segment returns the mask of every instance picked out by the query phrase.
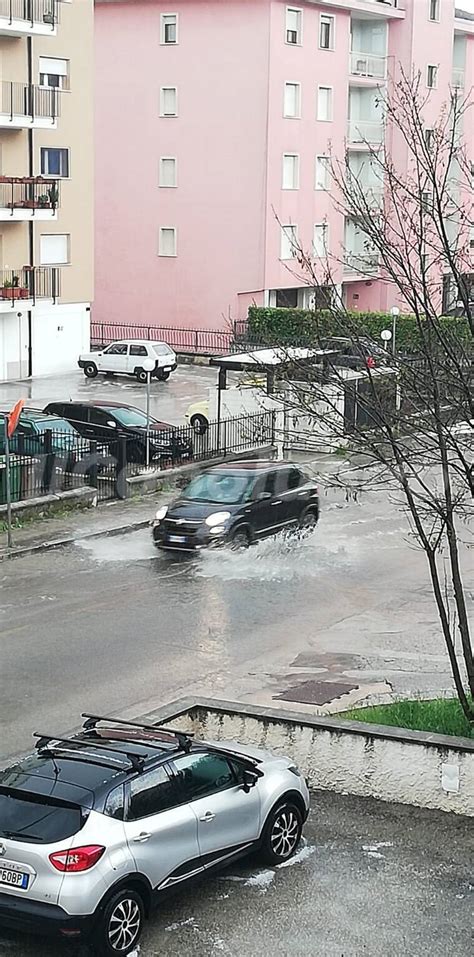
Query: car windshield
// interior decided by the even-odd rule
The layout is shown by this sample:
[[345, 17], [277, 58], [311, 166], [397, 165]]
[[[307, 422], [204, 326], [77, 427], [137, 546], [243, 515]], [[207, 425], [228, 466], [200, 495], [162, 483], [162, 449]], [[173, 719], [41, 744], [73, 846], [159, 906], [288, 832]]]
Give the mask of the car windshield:
[[[102, 411], [113, 416], [124, 426], [135, 426], [147, 428], [147, 418], [145, 414], [139, 410], [125, 407], [117, 408], [110, 408], [104, 407]], [[154, 421], [151, 417], [149, 421], [153, 422]]]
[[246, 498], [255, 478], [244, 473], [211, 471], [203, 473], [190, 482], [183, 492], [184, 498], [195, 501], [228, 504], [238, 504]]
[[158, 342], [154, 342], [152, 345], [155, 353], [162, 356], [167, 355], [172, 355], [173, 353], [172, 349], [165, 343]]
[[72, 434], [76, 434], [76, 431], [72, 425], [65, 419], [59, 417], [54, 419], [41, 420], [36, 423], [38, 431], [43, 433], [49, 430], [56, 432], [66, 432]]

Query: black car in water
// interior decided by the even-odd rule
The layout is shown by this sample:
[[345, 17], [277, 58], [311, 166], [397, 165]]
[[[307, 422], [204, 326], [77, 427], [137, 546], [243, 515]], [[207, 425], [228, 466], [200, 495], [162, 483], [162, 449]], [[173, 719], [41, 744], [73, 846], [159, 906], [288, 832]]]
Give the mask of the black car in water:
[[246, 547], [264, 537], [292, 527], [314, 527], [319, 519], [319, 503], [318, 488], [314, 480], [297, 466], [286, 462], [270, 462], [261, 460], [236, 462], [216, 465], [202, 472], [189, 483], [174, 502], [159, 509], [153, 523], [153, 540], [159, 548], [195, 551], [207, 546], [229, 544], [235, 548]]
[[[145, 463], [146, 457], [147, 417], [142, 410], [123, 404], [109, 401], [81, 402], [72, 401], [66, 402], [50, 402], [43, 412], [62, 416], [85, 438], [96, 441], [108, 447], [112, 454], [116, 454], [117, 440], [126, 439], [126, 452], [127, 462]], [[192, 443], [185, 430], [150, 416], [149, 422], [150, 460], [169, 460], [173, 463], [190, 460], [193, 454]]]

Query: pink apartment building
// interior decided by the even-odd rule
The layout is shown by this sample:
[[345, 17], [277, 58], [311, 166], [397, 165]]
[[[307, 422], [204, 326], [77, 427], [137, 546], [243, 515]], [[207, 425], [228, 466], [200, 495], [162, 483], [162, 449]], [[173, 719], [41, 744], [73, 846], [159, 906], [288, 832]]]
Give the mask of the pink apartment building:
[[385, 130], [377, 105], [378, 91], [400, 62], [408, 73], [415, 66], [432, 89], [426, 115], [427, 126], [450, 95], [452, 85], [468, 90], [474, 82], [474, 19], [456, 8], [453, 0], [301, 0], [296, 4], [275, 0], [96, 0], [96, 293], [93, 319], [102, 321], [216, 329], [246, 316], [249, 303], [312, 307], [316, 294], [296, 272], [292, 253], [292, 235], [318, 259], [328, 247], [342, 262], [333, 268], [333, 277], [349, 308], [384, 310], [393, 305], [393, 290], [374, 274], [367, 277], [367, 254], [354, 224], [333, 208], [327, 162], [329, 146], [342, 157], [348, 147], [350, 164], [369, 190], [379, 188], [371, 179], [365, 141], [383, 144]]

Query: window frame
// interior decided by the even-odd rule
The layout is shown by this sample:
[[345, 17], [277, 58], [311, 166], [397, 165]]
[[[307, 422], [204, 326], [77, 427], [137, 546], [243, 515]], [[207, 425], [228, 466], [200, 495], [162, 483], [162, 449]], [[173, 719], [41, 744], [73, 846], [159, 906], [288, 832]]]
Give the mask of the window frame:
[[[159, 227], [158, 242], [158, 256], [164, 258], [177, 258], [177, 227], [173, 226], [169, 226], [165, 225]], [[164, 231], [172, 231], [174, 235], [174, 253], [166, 253], [162, 251], [162, 235]]]
[[[174, 118], [179, 116], [178, 108], [178, 89], [176, 85], [166, 85], [160, 87], [160, 91], [159, 114], [161, 118]], [[165, 94], [167, 90], [174, 90], [175, 94], [175, 113], [168, 113], [164, 112]]]
[[[160, 45], [167, 46], [175, 46], [179, 44], [179, 13], [170, 11], [160, 13]], [[166, 40], [166, 25], [167, 27], [166, 18], [173, 17], [175, 18], [175, 25], [176, 39], [173, 41]]]
[[[328, 165], [331, 157], [327, 154], [317, 154], [315, 158], [315, 174], [314, 189], [318, 191], [329, 191], [330, 187], [328, 173], [329, 172]], [[318, 185], [318, 165], [321, 160], [328, 161], [322, 165], [321, 163], [322, 167], [325, 171], [325, 184], [322, 186]]]
[[[285, 230], [290, 229], [292, 232], [292, 236], [294, 236], [295, 244], [297, 244], [298, 240], [298, 228], [297, 224], [289, 223], [281, 224], [280, 229], [280, 253], [279, 257], [280, 261], [284, 262], [288, 262], [293, 260], [296, 258], [294, 254], [288, 257], [283, 255], [283, 242], [284, 244], [283, 236], [287, 234], [285, 234]], [[289, 243], [291, 243], [290, 239], [286, 237]], [[292, 246], [293, 251], [294, 250], [295, 246]]]
[[[282, 154], [282, 190], [287, 191], [295, 191], [299, 189], [300, 183], [300, 153], [285, 153]], [[294, 165], [294, 170], [296, 173], [293, 182], [297, 185], [285, 186], [285, 160], [290, 158], [296, 161]]]
[[[334, 88], [332, 85], [322, 84], [318, 84], [317, 89], [316, 117], [317, 122], [333, 122], [334, 110]], [[319, 90], [325, 90], [330, 91], [330, 115], [324, 119], [319, 116]]]
[[[164, 155], [166, 156], [160, 156], [159, 161], [159, 167], [158, 184], [159, 188], [168, 189], [173, 189], [178, 187], [178, 167], [177, 158], [174, 156]], [[162, 182], [163, 165], [165, 161], [173, 161], [174, 165], [174, 183], [170, 184]]]
[[[428, 0], [428, 18], [430, 22], [439, 23], [441, 18], [440, 16], [441, 8], [440, 0]], [[432, 16], [433, 8], [437, 14], [434, 16]]]
[[[302, 110], [301, 81], [292, 81], [284, 80], [284, 92], [283, 115], [284, 118], [295, 119], [301, 119]], [[294, 86], [297, 90], [297, 112], [294, 114], [288, 114], [286, 111], [286, 92], [288, 86]]]
[[[320, 222], [314, 223], [313, 228], [312, 253], [312, 259], [322, 260], [328, 253], [329, 249], [329, 225], [327, 221], [322, 221]], [[322, 253], [316, 253], [316, 245], [315, 243], [316, 229], [322, 228], [323, 232], [323, 244], [324, 248]]]
[[[426, 79], [426, 85], [428, 89], [432, 89], [436, 90], [438, 86], [438, 65], [434, 64], [427, 64]], [[434, 83], [432, 84], [429, 83], [430, 71], [434, 71], [432, 75], [434, 79]]]
[[[289, 46], [302, 46], [303, 38], [303, 9], [292, 5], [287, 5], [285, 11], [285, 43]], [[288, 40], [288, 33], [292, 32], [288, 27], [288, 14], [289, 12], [297, 14], [298, 20], [297, 39], [295, 42]]]
[[[328, 52], [334, 52], [336, 43], [335, 33], [336, 35], [336, 15], [323, 13], [321, 11], [319, 21], [318, 44], [320, 50], [324, 50]], [[325, 21], [330, 21], [329, 26], [329, 46], [323, 46], [321, 42], [322, 38], [322, 26]]]
[[[70, 157], [71, 151], [69, 147], [47, 147], [41, 146], [40, 149], [39, 162], [40, 176], [50, 177], [58, 179], [71, 179], [71, 168]], [[67, 174], [61, 173], [52, 173], [43, 169], [43, 154], [45, 158], [48, 153], [54, 151], [55, 151], [61, 154], [66, 154], [67, 158]]]
[[[41, 266], [64, 267], [71, 264], [71, 233], [57, 233], [41, 233], [39, 237], [39, 252], [40, 264]], [[43, 262], [41, 251], [41, 240], [45, 237], [50, 237], [52, 236], [56, 237], [61, 236], [66, 238], [67, 248], [67, 256], [66, 260], [59, 262]]]
[[[40, 89], [59, 90], [70, 90], [70, 64], [71, 62], [69, 57], [47, 57], [42, 54], [38, 58], [38, 85]], [[67, 65], [67, 69], [66, 73], [52, 73], [41, 70], [41, 60], [56, 60], [64, 63]], [[59, 77], [59, 84], [50, 84], [42, 81], [42, 77]]]
[[[196, 801], [207, 799], [235, 787], [240, 787], [234, 763], [233, 758], [218, 752], [208, 751], [197, 751], [192, 751], [185, 755], [181, 754], [169, 762], [173, 777], [176, 781], [177, 785], [177, 789], [181, 792], [182, 798], [181, 804], [187, 804], [191, 805]], [[186, 793], [181, 783], [178, 762], [190, 757], [191, 755], [202, 757], [219, 758], [226, 763], [232, 776], [232, 781], [224, 786], [201, 795], [197, 795], [191, 798]]]
[[[125, 784], [125, 791], [124, 824], [132, 824], [140, 821], [144, 821], [157, 816], [174, 810], [178, 807], [187, 802], [180, 800], [180, 787], [173, 770], [169, 761], [166, 761], [145, 770], [140, 774], [128, 780]], [[149, 814], [139, 817], [131, 817], [132, 786], [135, 781], [143, 781], [148, 773], [150, 775], [162, 770], [167, 775], [170, 784], [174, 786], [176, 793], [176, 801], [169, 807], [153, 811]]]

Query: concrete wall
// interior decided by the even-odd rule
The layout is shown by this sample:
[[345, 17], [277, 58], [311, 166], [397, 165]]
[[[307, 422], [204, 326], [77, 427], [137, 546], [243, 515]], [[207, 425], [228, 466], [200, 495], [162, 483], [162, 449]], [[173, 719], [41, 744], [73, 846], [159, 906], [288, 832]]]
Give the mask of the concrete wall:
[[311, 788], [316, 788], [474, 816], [474, 740], [429, 734], [354, 722], [321, 718], [287, 710], [268, 709], [209, 699], [183, 699], [144, 717], [145, 721], [167, 722], [208, 740], [231, 740], [254, 745], [292, 757], [308, 780]]

